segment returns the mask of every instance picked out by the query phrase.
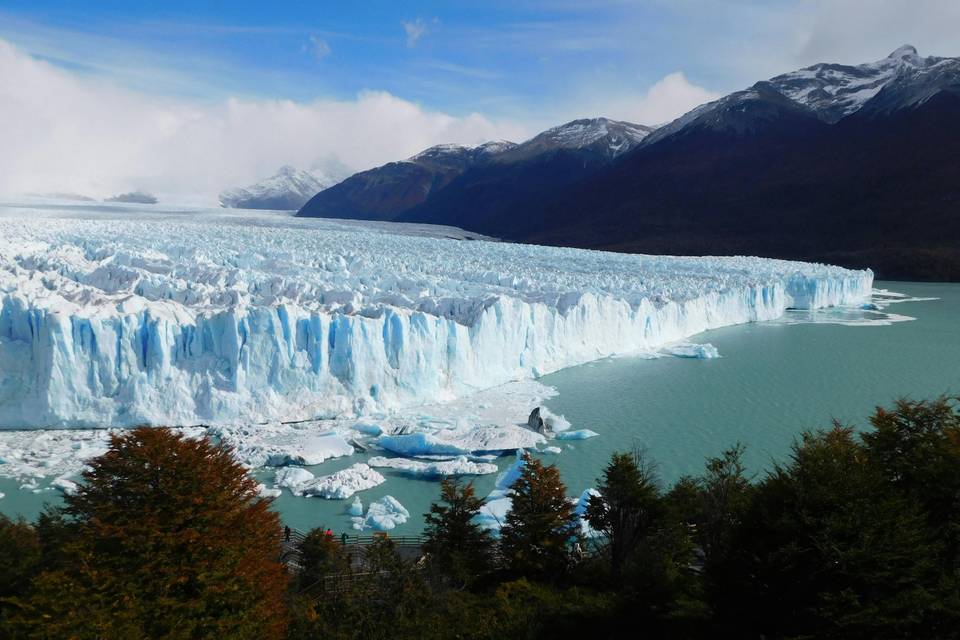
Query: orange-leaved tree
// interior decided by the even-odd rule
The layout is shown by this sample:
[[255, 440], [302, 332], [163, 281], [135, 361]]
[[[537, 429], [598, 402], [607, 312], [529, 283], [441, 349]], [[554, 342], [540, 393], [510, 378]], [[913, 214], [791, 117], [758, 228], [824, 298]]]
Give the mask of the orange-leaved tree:
[[283, 635], [286, 623], [285, 600], [288, 575], [280, 561], [280, 522], [266, 500], [259, 498], [257, 486], [227, 447], [204, 438], [193, 439], [166, 428], [138, 428], [113, 437], [108, 452], [92, 461], [76, 493], [65, 498], [65, 506], [38, 527], [42, 539], [46, 527], [60, 542], [56, 561], [34, 580], [32, 588], [16, 604], [10, 631], [30, 637], [277, 638]]

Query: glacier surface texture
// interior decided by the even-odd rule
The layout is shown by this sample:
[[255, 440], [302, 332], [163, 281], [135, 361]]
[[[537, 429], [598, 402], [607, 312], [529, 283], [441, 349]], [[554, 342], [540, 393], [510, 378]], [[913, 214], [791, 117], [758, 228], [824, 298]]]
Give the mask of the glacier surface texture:
[[[870, 299], [873, 273], [813, 264], [745, 257], [703, 258], [642, 256], [482, 241], [461, 241], [391, 232], [390, 227], [317, 220], [302, 224], [242, 224], [204, 215], [89, 220], [25, 215], [0, 217], [0, 428], [210, 424], [360, 416], [453, 399], [514, 380], [523, 380], [610, 355], [655, 350], [711, 328], [779, 318], [787, 309], [863, 304]], [[324, 456], [347, 452], [345, 443], [323, 443]], [[417, 444], [395, 441], [396, 449]]]

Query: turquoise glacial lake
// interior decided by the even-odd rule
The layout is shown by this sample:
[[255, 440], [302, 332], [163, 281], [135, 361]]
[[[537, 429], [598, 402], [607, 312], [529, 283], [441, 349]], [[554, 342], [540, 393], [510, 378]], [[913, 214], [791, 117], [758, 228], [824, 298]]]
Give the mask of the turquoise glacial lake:
[[[544, 376], [541, 381], [559, 392], [545, 404], [552, 412], [565, 415], [575, 429], [591, 429], [601, 435], [586, 441], [552, 443], [562, 447], [560, 455], [544, 454], [544, 459], [558, 464], [572, 497], [593, 486], [611, 452], [641, 447], [652, 460], [665, 487], [682, 475], [700, 473], [705, 459], [739, 442], [746, 446], [746, 460], [752, 473], [761, 474], [789, 455], [791, 445], [803, 430], [829, 426], [832, 419], [860, 428], [868, 427], [867, 419], [877, 405], [888, 405], [898, 397], [931, 398], [943, 394], [960, 394], [960, 284], [878, 282], [876, 286], [919, 298], [939, 299], [893, 304], [886, 311], [916, 319], [882, 326], [853, 326], [831, 322], [799, 322], [807, 319], [836, 320], [831, 314], [790, 313], [784, 322], [742, 325], [707, 332], [691, 339], [716, 345], [722, 357], [708, 360], [626, 357], [607, 359]], [[415, 534], [422, 529], [422, 516], [439, 493], [439, 482], [407, 478], [390, 469], [381, 469], [388, 482], [360, 494], [364, 504], [388, 494], [398, 499], [411, 513], [410, 521], [394, 530], [394, 534]], [[338, 532], [350, 530], [349, 502], [293, 497], [286, 492], [273, 503], [288, 525], [303, 529], [322, 525]], [[0, 478], [0, 512], [34, 518], [45, 501], [58, 500], [58, 493], [19, 491], [15, 481]], [[344, 468], [364, 458], [356, 455], [311, 469], [319, 475]], [[493, 489], [495, 474], [473, 480], [481, 496]], [[273, 471], [258, 474], [271, 486]], [[497, 463], [503, 470], [511, 461], [505, 457]]]

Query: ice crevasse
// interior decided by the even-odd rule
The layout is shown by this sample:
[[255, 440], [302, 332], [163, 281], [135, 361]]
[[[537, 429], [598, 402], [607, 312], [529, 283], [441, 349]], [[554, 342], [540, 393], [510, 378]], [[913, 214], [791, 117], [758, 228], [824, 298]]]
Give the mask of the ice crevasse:
[[0, 427], [179, 425], [239, 420], [291, 420], [363, 414], [446, 400], [513, 380], [530, 378], [610, 355], [653, 349], [715, 327], [777, 318], [788, 309], [860, 304], [870, 298], [873, 273], [822, 265], [746, 257], [687, 258], [634, 255], [480, 241], [468, 242], [392, 234], [384, 229], [317, 224], [309, 228], [235, 226], [197, 221], [4, 220], [0, 220]]

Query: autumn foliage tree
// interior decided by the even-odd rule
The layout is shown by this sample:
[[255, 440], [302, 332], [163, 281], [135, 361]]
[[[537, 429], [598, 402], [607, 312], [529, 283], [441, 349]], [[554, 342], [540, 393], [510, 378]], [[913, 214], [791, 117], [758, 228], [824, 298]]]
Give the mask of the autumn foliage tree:
[[519, 573], [535, 576], [552, 577], [562, 573], [568, 565], [571, 543], [578, 537], [579, 525], [572, 505], [566, 496], [566, 488], [555, 465], [546, 466], [538, 459], [527, 453], [519, 476], [510, 489], [512, 504], [501, 532], [501, 551], [510, 568]]
[[204, 439], [192, 439], [165, 428], [139, 428], [113, 437], [108, 452], [91, 461], [76, 494], [66, 496], [63, 508], [41, 520], [38, 529], [42, 539], [47, 532], [58, 540], [57, 560], [36, 577], [26, 595], [15, 600], [8, 630], [13, 637], [128, 638], [278, 638], [284, 634], [287, 576], [280, 559], [279, 518], [258, 495], [257, 485], [226, 447]]

